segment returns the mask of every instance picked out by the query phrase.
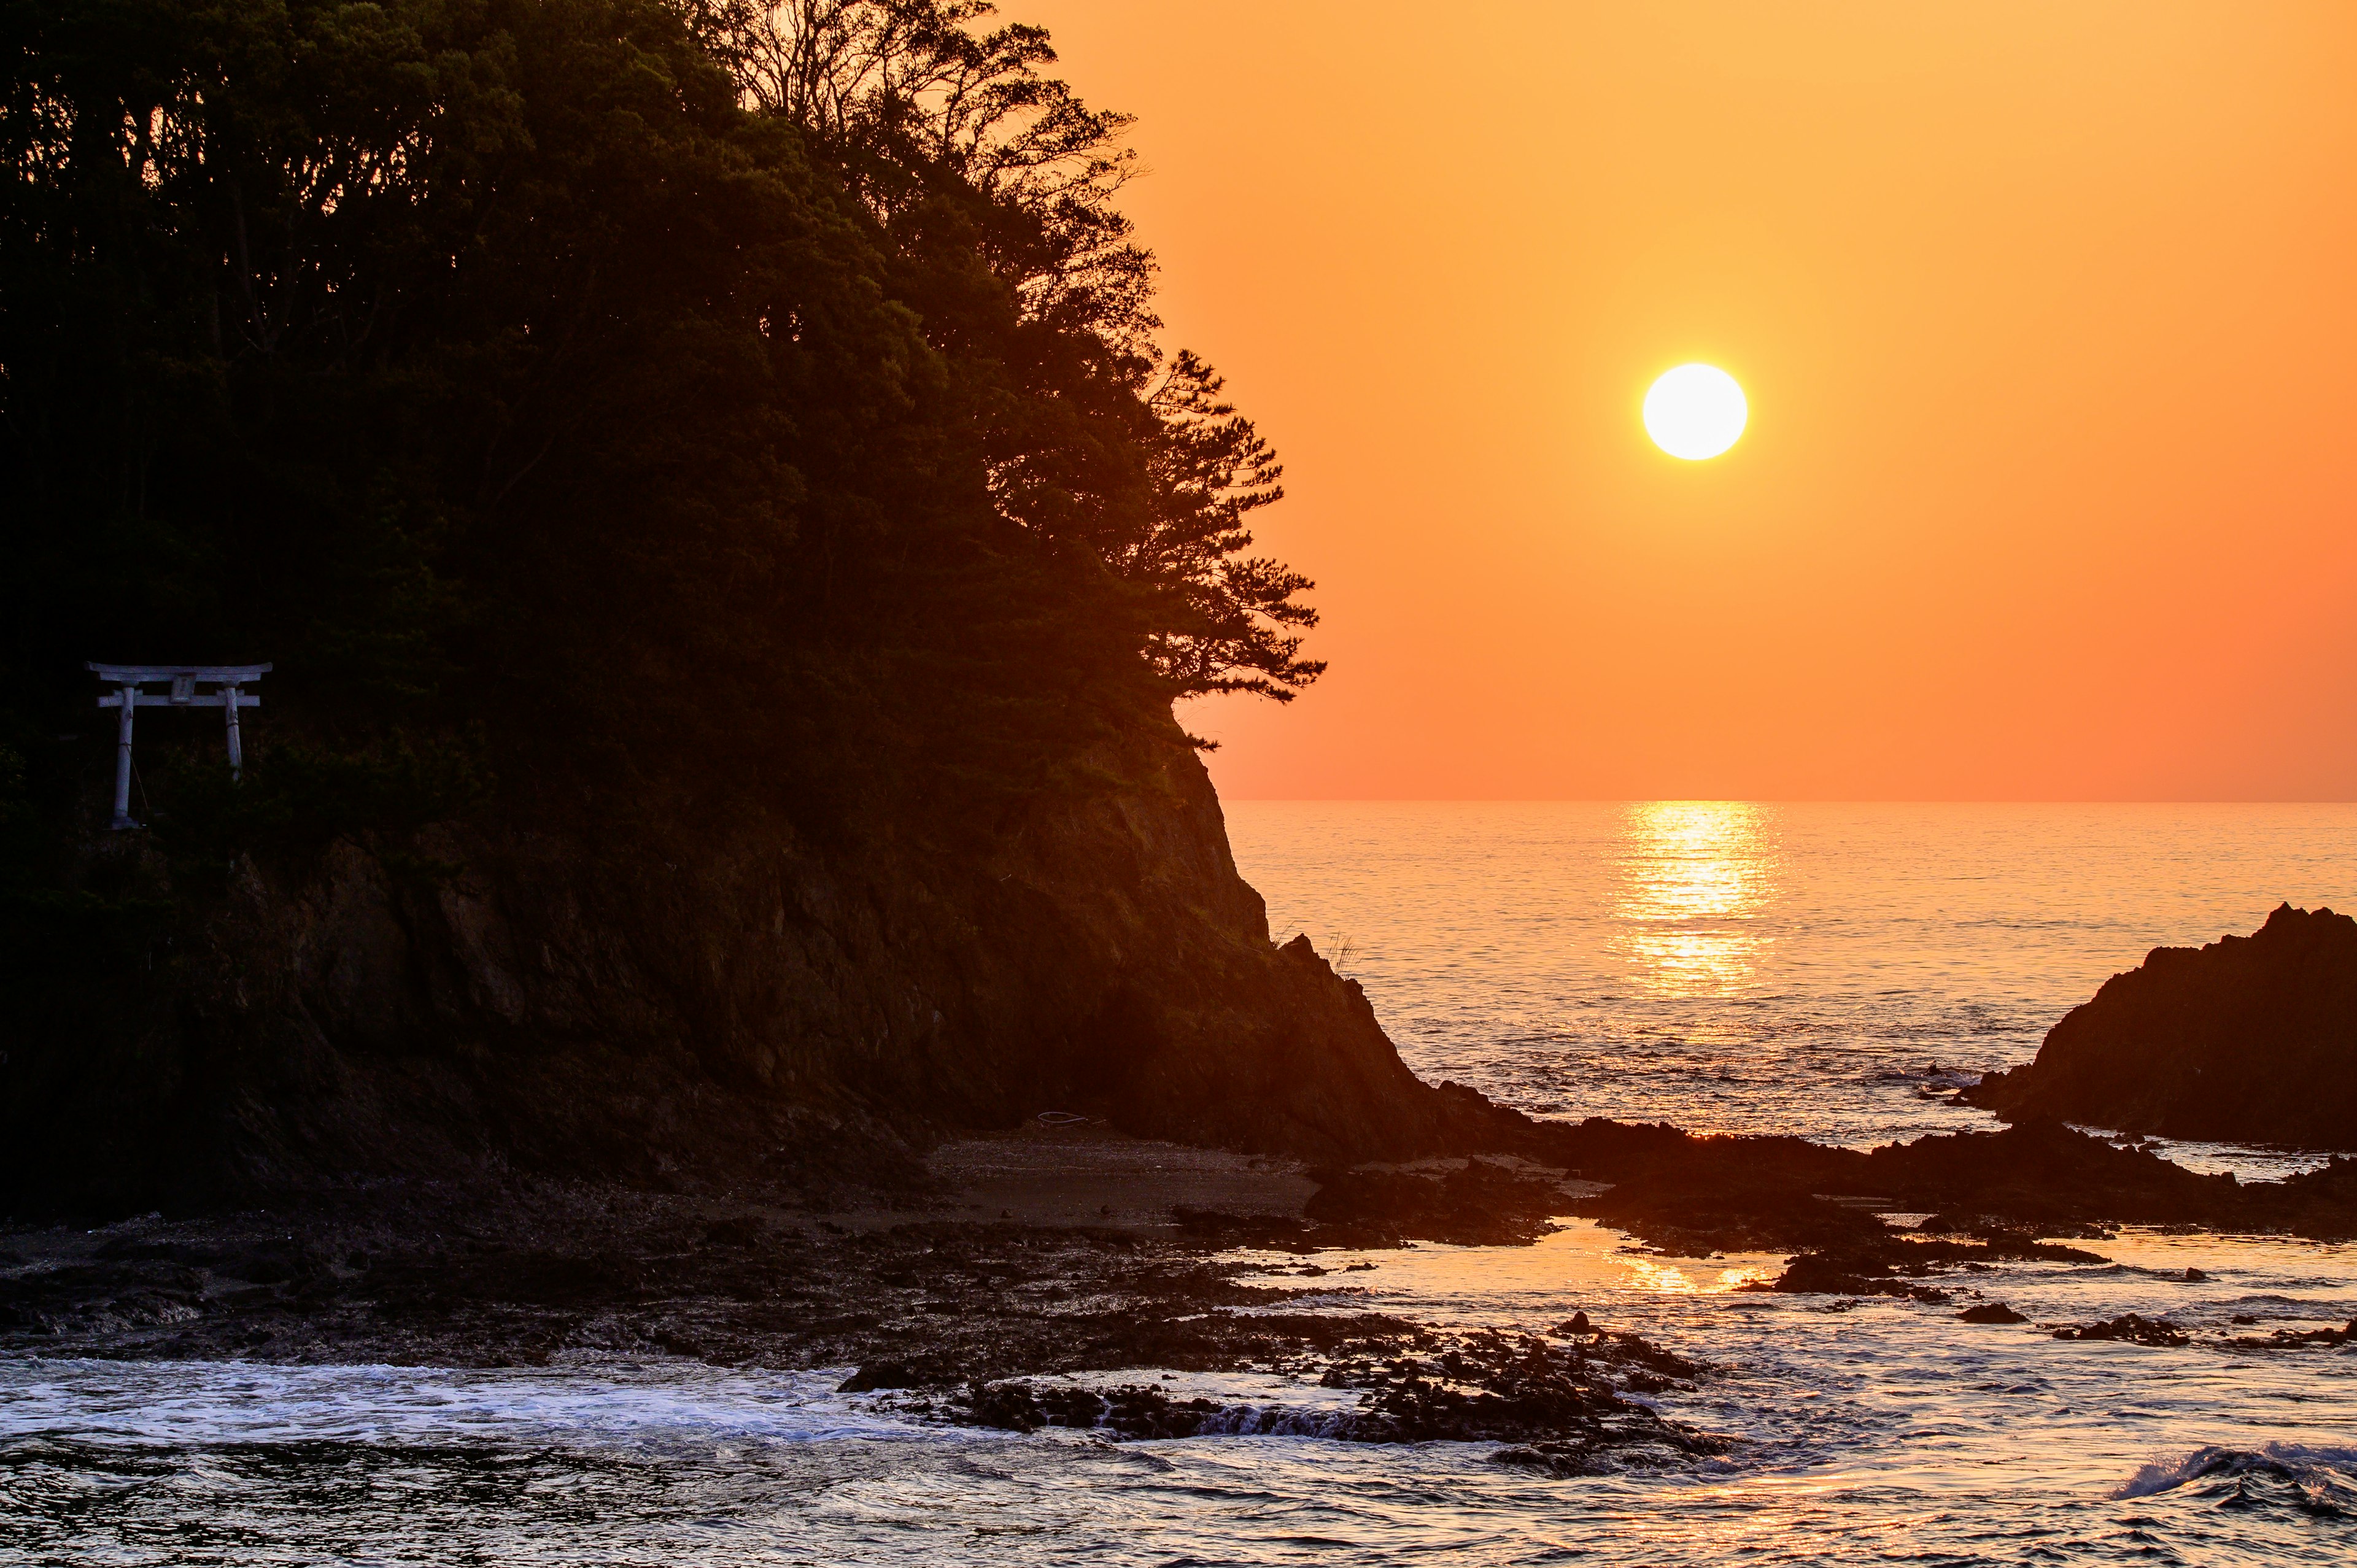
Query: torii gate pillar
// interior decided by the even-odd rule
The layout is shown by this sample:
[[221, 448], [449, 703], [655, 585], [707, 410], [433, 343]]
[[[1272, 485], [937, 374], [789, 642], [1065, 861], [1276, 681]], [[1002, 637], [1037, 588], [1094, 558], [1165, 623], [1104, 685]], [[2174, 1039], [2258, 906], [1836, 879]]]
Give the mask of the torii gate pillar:
[[[139, 706], [220, 707], [225, 710], [227, 751], [233, 777], [242, 777], [242, 743], [239, 710], [260, 705], [260, 696], [241, 690], [274, 668], [269, 663], [243, 666], [115, 666], [92, 662], [85, 666], [114, 691], [97, 699], [99, 707], [118, 707], [117, 766], [111, 827], [116, 831], [141, 826], [129, 814], [135, 711]], [[168, 683], [168, 693], [142, 692], [142, 685]], [[200, 693], [196, 689], [199, 683], [215, 686], [215, 691]]]

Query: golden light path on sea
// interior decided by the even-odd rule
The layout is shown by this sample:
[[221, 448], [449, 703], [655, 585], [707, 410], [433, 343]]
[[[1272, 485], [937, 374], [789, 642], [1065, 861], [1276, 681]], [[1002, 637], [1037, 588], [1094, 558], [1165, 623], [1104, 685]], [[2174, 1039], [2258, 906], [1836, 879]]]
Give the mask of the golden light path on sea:
[[1740, 1289], [1747, 1284], [1771, 1279], [1779, 1271], [1771, 1267], [1759, 1265], [1722, 1268], [1688, 1268], [1640, 1257], [1624, 1259], [1629, 1273], [1628, 1284], [1632, 1288], [1667, 1294], [1710, 1294]]
[[1618, 918], [1629, 923], [1629, 933], [1615, 941], [1645, 989], [1670, 996], [1727, 995], [1746, 988], [1756, 980], [1758, 961], [1771, 940], [1753, 925], [1779, 897], [1781, 865], [1771, 821], [1765, 807], [1740, 801], [1654, 801], [1631, 804], [1622, 812]]

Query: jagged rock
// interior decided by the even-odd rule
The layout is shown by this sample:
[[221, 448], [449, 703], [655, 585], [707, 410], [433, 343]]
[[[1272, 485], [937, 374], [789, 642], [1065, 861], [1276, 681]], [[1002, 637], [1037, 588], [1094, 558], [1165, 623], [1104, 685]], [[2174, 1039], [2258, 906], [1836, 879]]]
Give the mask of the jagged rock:
[[[2307, 1347], [2335, 1348], [2357, 1342], [2357, 1318], [2352, 1318], [2345, 1327], [2298, 1331], [2277, 1329], [2267, 1338], [2245, 1337], [2229, 1342], [2239, 1348], [2275, 1348]], [[2246, 1316], [2237, 1316], [2233, 1321], [2238, 1324], [2249, 1324], [2256, 1320]]]
[[1947, 1301], [1947, 1293], [1899, 1277], [1891, 1267], [1878, 1259], [1832, 1256], [1815, 1251], [1795, 1255], [1779, 1279], [1764, 1288], [1781, 1294], [1817, 1294], [1848, 1295], [1884, 1294], [1933, 1302]]
[[2010, 1120], [2045, 1118], [2176, 1138], [2285, 1144], [2315, 1148], [2357, 1149], [2357, 921], [2326, 908], [2307, 911], [2280, 906], [2251, 938], [2228, 936], [2200, 949], [2156, 948], [2138, 969], [2114, 977], [2051, 1029], [2032, 1063], [1985, 1078], [1962, 1096]]
[[2179, 1347], [2189, 1343], [2186, 1332], [2163, 1319], [2147, 1318], [2132, 1312], [2113, 1319], [2083, 1326], [2069, 1326], [2054, 1330], [2054, 1338], [2068, 1340], [2117, 1340], [2158, 1347]]
[[1557, 1471], [1565, 1455], [1576, 1452], [1584, 1461], [1639, 1448], [1687, 1455], [1724, 1451], [1726, 1441], [1685, 1428], [1621, 1396], [1685, 1387], [1706, 1369], [1634, 1335], [1612, 1336], [1566, 1350], [1534, 1337], [1478, 1331], [1444, 1337], [1426, 1333], [1388, 1343], [1362, 1339], [1327, 1367], [1319, 1385], [1361, 1391], [1353, 1407], [1306, 1409], [1178, 1398], [1154, 1384], [1125, 1383], [1104, 1387], [1046, 1386], [1027, 1379], [974, 1384], [947, 1405], [948, 1418], [963, 1423], [1030, 1432], [1047, 1426], [1086, 1427], [1133, 1439], [1284, 1432], [1361, 1443], [1474, 1441], [1534, 1444], [1533, 1466]]
[[2009, 1325], [2028, 1322], [2029, 1318], [2002, 1303], [1984, 1303], [1963, 1310], [1957, 1316], [1962, 1321], [1976, 1324], [1997, 1325]]
[[1768, 1287], [1781, 1293], [1901, 1295], [1932, 1302], [1949, 1299], [1944, 1292], [1908, 1282], [1949, 1270], [2007, 1262], [2102, 1263], [2108, 1260], [2082, 1250], [2016, 1237], [1983, 1242], [1917, 1239], [1907, 1232], [1889, 1230], [1854, 1240], [1839, 1251], [1803, 1252], [1792, 1260], [1783, 1275]]
[[2341, 1158], [2279, 1182], [2238, 1183], [2231, 1174], [2200, 1175], [2145, 1149], [2131, 1149], [2052, 1122], [2023, 1122], [1995, 1132], [1929, 1135], [1867, 1152], [1825, 1146], [1789, 1137], [1691, 1135], [1667, 1125], [1630, 1125], [1592, 1118], [1577, 1124], [1534, 1123], [1519, 1143], [1529, 1157], [1616, 1185], [1578, 1202], [1574, 1210], [1678, 1255], [1701, 1256], [1715, 1251], [1839, 1251], [1879, 1248], [1890, 1238], [1878, 1212], [1930, 1213], [1918, 1236], [1949, 1232], [2007, 1247], [2056, 1236], [2104, 1240], [2117, 1224], [2192, 1225], [2235, 1230], [2276, 1230], [2320, 1239], [2357, 1237], [2357, 1159]]
[[1400, 1237], [1469, 1245], [1523, 1245], [1555, 1230], [1551, 1218], [1571, 1207], [1554, 1181], [1523, 1175], [1488, 1161], [1470, 1158], [1460, 1167], [1437, 1175], [1415, 1172], [1355, 1171], [1323, 1173], [1325, 1182], [1304, 1207], [1308, 1219], [1330, 1224], [1364, 1227]]
[[1869, 1208], [1823, 1197], [1827, 1190], [1852, 1190], [1822, 1156], [1833, 1152], [1783, 1139], [1706, 1139], [1679, 1156], [1657, 1157], [1609, 1190], [1581, 1201], [1577, 1212], [1634, 1234], [1659, 1251], [1683, 1256], [1704, 1256], [1721, 1251], [1774, 1251], [1839, 1247], [1878, 1233], [1883, 1225]]

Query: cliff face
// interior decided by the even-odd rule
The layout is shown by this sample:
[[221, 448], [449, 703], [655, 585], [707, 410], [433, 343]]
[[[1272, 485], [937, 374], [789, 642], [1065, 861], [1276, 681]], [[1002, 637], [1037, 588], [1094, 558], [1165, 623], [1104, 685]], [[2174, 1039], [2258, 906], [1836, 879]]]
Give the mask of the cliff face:
[[1991, 1075], [1963, 1097], [2013, 1120], [2049, 1118], [2166, 1136], [2357, 1149], [2357, 921], [2327, 909], [2304, 911], [2284, 905], [2250, 938], [2229, 936], [2201, 949], [2156, 948], [2140, 968], [2116, 976], [2052, 1028], [2031, 1064]]
[[[460, 867], [453, 875], [408, 875], [347, 843], [296, 872], [242, 866], [197, 952], [189, 954], [177, 1016], [146, 1047], [136, 1082], [83, 1083], [61, 1103], [50, 1150], [10, 1178], [20, 1198], [103, 1188], [122, 1203], [253, 1191], [373, 1174], [447, 1175], [506, 1167], [658, 1180], [854, 1171], [933, 1127], [1004, 1125], [1047, 1109], [1101, 1115], [1140, 1133], [1328, 1157], [1400, 1155], [1437, 1148], [1493, 1113], [1475, 1096], [1427, 1088], [1401, 1064], [1362, 994], [1300, 940], [1272, 946], [1260, 897], [1237, 876], [1209, 777], [1174, 724], [1099, 759], [1122, 785], [1087, 802], [1041, 806], [985, 850], [957, 858], [883, 844], [818, 846], [770, 817], [597, 832], [494, 822], [431, 832], [409, 848], [414, 856]], [[76, 1117], [105, 1122], [115, 1134], [104, 1171], [80, 1168], [97, 1144], [70, 1130]]]

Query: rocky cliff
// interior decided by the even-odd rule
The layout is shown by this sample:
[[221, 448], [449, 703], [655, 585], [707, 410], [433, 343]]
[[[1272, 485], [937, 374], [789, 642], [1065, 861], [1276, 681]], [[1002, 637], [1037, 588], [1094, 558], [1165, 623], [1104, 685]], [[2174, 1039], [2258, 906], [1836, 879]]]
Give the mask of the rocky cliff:
[[1087, 798], [1041, 803], [968, 854], [882, 841], [823, 845], [746, 800], [716, 821], [601, 825], [498, 816], [430, 831], [390, 854], [343, 842], [294, 866], [240, 862], [216, 912], [179, 959], [170, 1012], [130, 1058], [81, 1058], [62, 1041], [11, 1075], [17, 1137], [5, 1181], [17, 1208], [46, 1201], [164, 1202], [382, 1175], [445, 1176], [511, 1168], [662, 1182], [861, 1173], [942, 1127], [1005, 1125], [1046, 1110], [1090, 1114], [1140, 1133], [1326, 1157], [1410, 1155], [1459, 1141], [1497, 1114], [1475, 1095], [1425, 1086], [1400, 1061], [1356, 983], [1339, 977], [1303, 939], [1273, 946], [1260, 897], [1237, 875], [1209, 777], [1174, 724], [1098, 757], [1113, 784]]
[[2138, 969], [2115, 976], [2051, 1029], [2032, 1063], [1989, 1076], [1963, 1097], [2012, 1120], [2049, 1118], [2178, 1138], [2281, 1143], [2311, 1147], [2357, 1149], [2357, 920], [2325, 908], [2305, 912], [2286, 904], [2251, 938], [2229, 936], [2200, 949], [2156, 948]]

